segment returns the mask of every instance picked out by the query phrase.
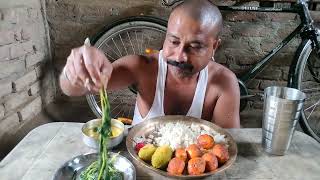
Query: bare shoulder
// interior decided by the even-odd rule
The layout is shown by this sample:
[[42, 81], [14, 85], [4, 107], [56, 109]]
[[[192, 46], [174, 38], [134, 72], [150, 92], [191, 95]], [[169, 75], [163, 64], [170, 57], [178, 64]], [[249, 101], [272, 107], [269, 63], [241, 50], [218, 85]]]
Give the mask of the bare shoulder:
[[151, 65], [157, 62], [157, 56], [153, 54], [151, 55], [146, 56], [142, 55], [130, 55], [124, 56], [113, 62], [114, 65], [126, 65], [130, 66], [141, 65]]
[[223, 89], [233, 87], [236, 85], [238, 85], [238, 81], [236, 75], [230, 70], [222, 65], [215, 62], [211, 62], [208, 64], [209, 76], [209, 83], [213, 85], [215, 85]]
[[146, 70], [156, 65], [157, 63], [157, 59], [158, 57], [154, 54], [146, 56], [140, 55], [128, 55], [120, 58], [112, 63], [113, 67], [116, 68], [125, 68], [129, 70], [143, 69]]
[[135, 77], [136, 81], [143, 80], [145, 80], [146, 76], [151, 76], [157, 72], [157, 63], [158, 65], [157, 57], [158, 59], [157, 54], [152, 54], [147, 56], [141, 55], [128, 55], [120, 58], [112, 63], [113, 67], [113, 70], [122, 74], [125, 74], [130, 76]]

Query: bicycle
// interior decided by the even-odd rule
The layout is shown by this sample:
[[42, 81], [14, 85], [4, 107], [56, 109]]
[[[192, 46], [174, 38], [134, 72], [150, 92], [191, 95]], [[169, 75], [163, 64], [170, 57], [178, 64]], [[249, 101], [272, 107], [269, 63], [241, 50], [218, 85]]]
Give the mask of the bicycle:
[[[271, 61], [273, 56], [289, 43], [295, 36], [300, 35], [301, 42], [291, 63], [288, 78], [287, 86], [299, 89], [306, 93], [307, 97], [301, 117], [300, 124], [304, 132], [308, 134], [320, 142], [320, 115], [320, 111], [315, 111], [320, 103], [320, 69], [320, 30], [314, 27], [312, 18], [309, 11], [306, 0], [297, 0], [297, 3], [290, 7], [281, 8], [267, 7], [253, 7], [231, 6], [219, 6], [219, 10], [228, 11], [279, 12], [297, 13], [301, 20], [300, 25], [259, 61], [255, 64], [245, 73], [238, 78], [241, 94], [241, 110], [245, 108], [247, 104], [247, 99], [255, 95], [249, 94], [246, 84], [265, 68]], [[119, 20], [107, 26], [99, 33], [95, 37], [91, 38], [91, 42], [105, 53], [109, 60], [114, 61], [123, 56], [129, 54], [145, 54], [144, 49], [148, 48], [160, 50], [165, 36], [167, 21], [159, 18], [146, 16], [137, 16]], [[110, 102], [112, 108], [111, 113], [112, 117], [132, 117], [135, 104], [136, 91], [133, 85], [127, 89], [114, 92], [109, 92]], [[87, 95], [87, 100], [91, 109], [97, 117], [101, 117], [101, 112], [98, 99], [93, 95]], [[171, 6], [183, 0], [175, 0], [170, 3], [164, 0], [161, 0], [165, 6]], [[117, 98], [121, 95], [121, 99]]]

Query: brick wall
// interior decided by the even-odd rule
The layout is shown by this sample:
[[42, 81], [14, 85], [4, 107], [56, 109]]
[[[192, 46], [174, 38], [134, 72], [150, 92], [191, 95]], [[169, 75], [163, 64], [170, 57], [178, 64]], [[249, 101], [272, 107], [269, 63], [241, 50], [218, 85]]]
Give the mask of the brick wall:
[[45, 26], [45, 21], [43, 12], [43, 8], [38, 0], [17, 0], [13, 1], [0, 1], [0, 138], [1, 144], [26, 123], [33, 119], [34, 116], [40, 112], [44, 105], [50, 103], [53, 99], [55, 91], [52, 71], [48, 68], [51, 62], [49, 53], [47, 33]]
[[[169, 16], [170, 9], [163, 7], [160, 0], [141, 0], [137, 1], [127, 0], [96, 0], [92, 1], [80, 0], [76, 1], [72, 0], [47, 0], [48, 20], [50, 27], [51, 38], [54, 51], [53, 59], [56, 75], [58, 75], [64, 65], [71, 48], [82, 45], [85, 38], [98, 32], [103, 26], [116, 19], [127, 16], [143, 14], [166, 18]], [[296, 27], [300, 21], [296, 14], [280, 13], [258, 13], [236, 12], [222, 12], [224, 19], [224, 30], [222, 34], [222, 44], [219, 51], [216, 56], [216, 60], [233, 70], [236, 74], [240, 74], [249, 68], [250, 65], [258, 61], [264, 54], [270, 50]], [[249, 84], [250, 91], [256, 93], [261, 93], [265, 87], [272, 85], [286, 85], [287, 76], [290, 63], [294, 53], [299, 43], [299, 38], [296, 38], [284, 49], [275, 57], [275, 61], [253, 80]], [[254, 98], [250, 100], [246, 110], [241, 113], [241, 124], [245, 127], [257, 127], [261, 126], [262, 102], [261, 98]], [[316, 23], [320, 23], [320, 11], [314, 11], [312, 13]], [[256, 4], [256, 2], [249, 2], [242, 5]], [[86, 101], [83, 97], [80, 101]]]

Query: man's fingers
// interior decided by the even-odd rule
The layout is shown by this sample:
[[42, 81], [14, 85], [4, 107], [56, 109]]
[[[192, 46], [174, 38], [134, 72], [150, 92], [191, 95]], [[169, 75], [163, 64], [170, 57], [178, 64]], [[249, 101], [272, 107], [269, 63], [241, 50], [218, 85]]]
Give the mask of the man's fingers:
[[72, 54], [74, 55], [74, 66], [77, 78], [79, 78], [82, 82], [83, 85], [85, 85], [86, 81], [87, 81], [89, 80], [85, 80], [90, 78], [88, 73], [83, 62], [83, 61], [82, 57], [80, 53], [76, 53]]
[[101, 87], [105, 87], [109, 77], [111, 76], [112, 66], [111, 64], [104, 55], [104, 54], [94, 47], [89, 47], [83, 46], [72, 50], [67, 63], [68, 69], [68, 73], [70, 74], [73, 84], [79, 86], [87, 88], [90, 92], [98, 92]]
[[79, 87], [83, 86], [80, 79], [77, 77], [73, 62], [75, 62], [71, 59], [70, 55], [67, 60], [67, 62], [65, 68], [65, 74], [67, 77], [67, 78], [73, 86], [75, 86]]
[[101, 87], [100, 73], [99, 68], [99, 60], [101, 61], [101, 59], [96, 59], [97, 60], [93, 61], [95, 57], [96, 58], [98, 57], [92, 55], [94, 54], [92, 53], [94, 50], [95, 49], [90, 49], [90, 47], [84, 46], [82, 47], [83, 57], [83, 58], [86, 69], [89, 74], [91, 79], [96, 86]]
[[90, 92], [94, 94], [98, 94], [100, 89], [99, 87], [93, 86], [92, 85], [91, 90]]
[[66, 69], [65, 72], [66, 70], [66, 74], [68, 78], [68, 79], [72, 85], [77, 87], [81, 87], [83, 86], [80, 80], [75, 77], [75, 74], [70, 71], [70, 69]]
[[109, 62], [105, 61], [102, 66], [100, 72], [101, 70], [101, 80], [104, 87], [105, 88], [106, 88], [110, 77], [111, 77], [112, 70], [112, 66]]

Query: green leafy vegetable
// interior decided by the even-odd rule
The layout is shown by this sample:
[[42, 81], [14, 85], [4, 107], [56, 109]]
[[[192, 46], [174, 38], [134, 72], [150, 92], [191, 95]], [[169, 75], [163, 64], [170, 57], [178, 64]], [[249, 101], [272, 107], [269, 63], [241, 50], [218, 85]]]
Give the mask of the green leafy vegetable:
[[109, 139], [109, 138], [112, 134], [111, 128], [110, 105], [108, 100], [107, 93], [105, 89], [101, 89], [100, 91], [100, 95], [102, 114], [102, 124], [99, 131], [100, 135], [99, 150], [99, 159], [91, 164], [86, 170], [81, 173], [80, 178], [82, 180], [124, 180], [123, 173], [114, 168], [115, 155], [112, 159], [107, 151], [107, 147]]

